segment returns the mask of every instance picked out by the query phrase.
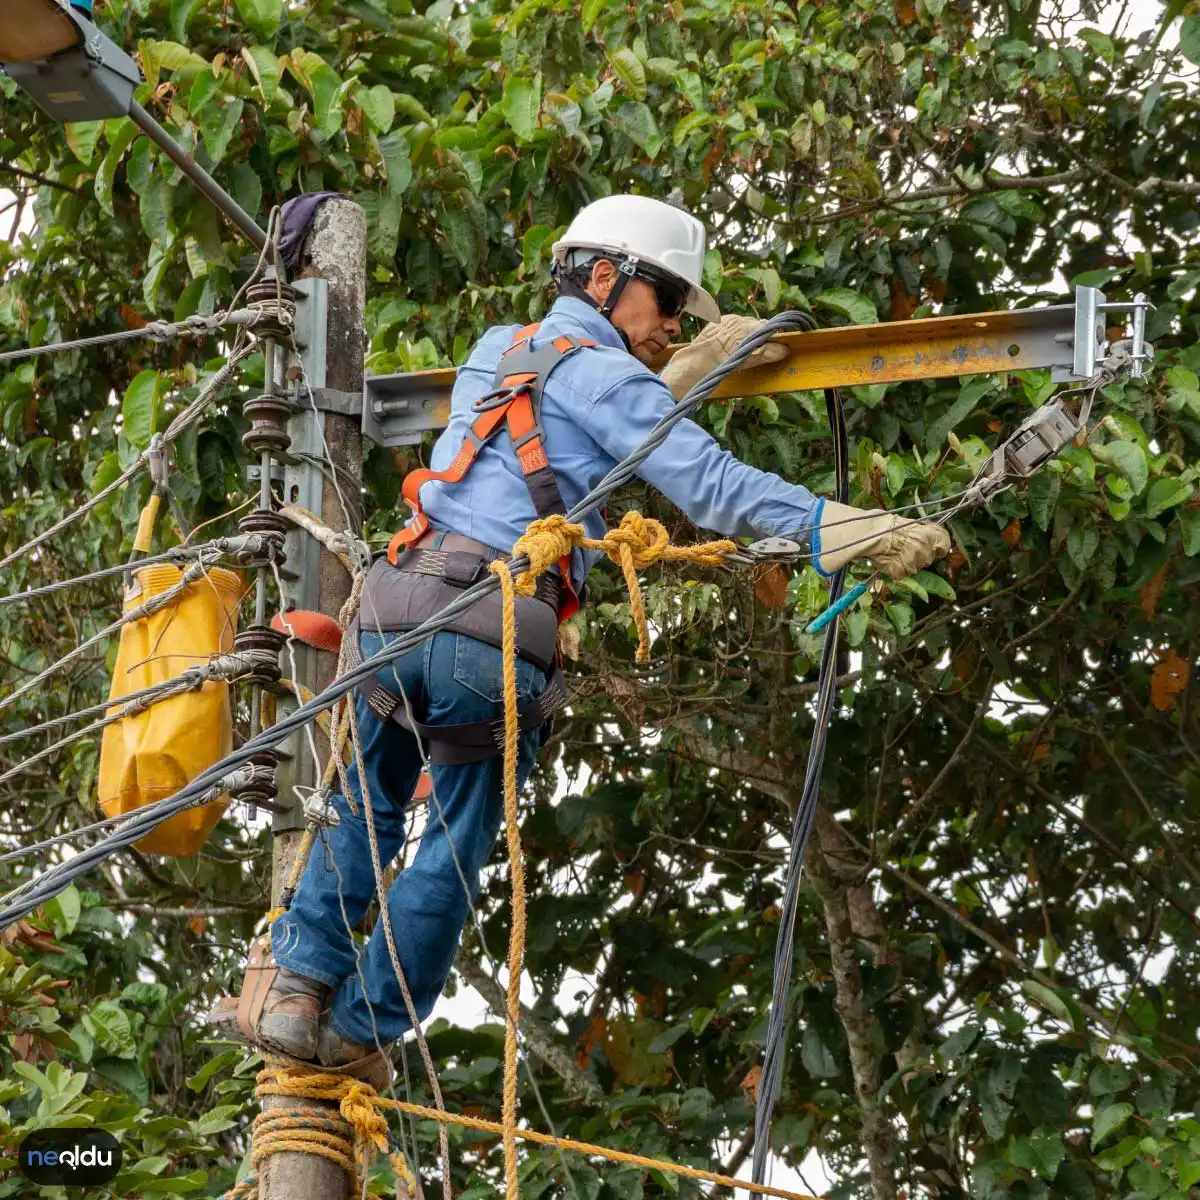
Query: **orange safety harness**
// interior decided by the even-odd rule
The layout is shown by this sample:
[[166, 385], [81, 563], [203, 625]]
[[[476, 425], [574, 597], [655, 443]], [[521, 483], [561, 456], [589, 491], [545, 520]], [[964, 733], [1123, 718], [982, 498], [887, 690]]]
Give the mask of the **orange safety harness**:
[[[443, 472], [425, 468], [408, 473], [402, 484], [402, 496], [416, 518], [392, 537], [387, 550], [388, 560], [396, 567], [402, 551], [414, 545], [432, 526], [420, 503], [419, 491], [427, 482], [460, 483], [485, 445], [506, 426], [537, 516], [541, 518], [567, 512], [544, 446], [545, 432], [540, 422], [542, 393], [549, 376], [561, 362], [584, 347], [596, 347], [595, 341], [562, 335], [535, 350], [532, 339], [540, 326], [540, 321], [518, 329], [509, 347], [500, 355], [492, 390], [473, 405], [473, 411], [481, 414], [468, 431], [451, 465]], [[558, 562], [564, 589], [557, 616], [560, 624], [579, 610], [579, 599], [571, 578], [569, 555]]]

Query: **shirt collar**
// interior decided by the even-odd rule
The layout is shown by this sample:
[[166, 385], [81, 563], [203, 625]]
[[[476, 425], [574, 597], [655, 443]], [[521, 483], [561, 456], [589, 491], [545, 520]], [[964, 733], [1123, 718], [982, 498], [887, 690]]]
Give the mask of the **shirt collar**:
[[560, 296], [555, 301], [546, 317], [564, 318], [573, 323], [582, 327], [584, 334], [600, 344], [622, 350], [627, 349], [621, 335], [606, 317], [602, 316], [585, 302], [570, 296]]

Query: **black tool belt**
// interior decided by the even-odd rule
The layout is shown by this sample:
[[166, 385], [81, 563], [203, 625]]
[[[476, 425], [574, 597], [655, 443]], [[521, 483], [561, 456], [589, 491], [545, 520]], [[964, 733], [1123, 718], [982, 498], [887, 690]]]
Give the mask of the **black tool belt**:
[[[349, 666], [360, 663], [359, 629], [380, 633], [403, 632], [417, 627], [459, 596], [464, 588], [487, 576], [487, 558], [461, 551], [408, 550], [394, 567], [385, 557], [374, 564], [366, 580], [358, 615], [345, 634]], [[542, 576], [535, 596], [516, 598], [517, 654], [551, 675], [543, 693], [518, 708], [518, 721], [522, 734], [544, 725], [566, 701], [565, 681], [555, 660], [558, 602], [562, 585], [557, 576]], [[465, 764], [484, 760], [504, 753], [504, 720], [431, 726], [409, 719], [402, 697], [370, 677], [357, 686], [371, 708], [383, 720], [391, 718], [427, 742], [431, 762], [438, 764]], [[446, 627], [446, 631], [461, 633], [497, 647], [502, 647], [502, 611], [500, 593], [494, 591], [475, 603]]]

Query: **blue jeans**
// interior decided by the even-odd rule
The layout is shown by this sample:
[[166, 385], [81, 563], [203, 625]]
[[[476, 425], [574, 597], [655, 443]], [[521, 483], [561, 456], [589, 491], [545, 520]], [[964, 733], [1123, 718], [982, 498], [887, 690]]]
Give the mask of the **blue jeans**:
[[[319, 836], [290, 906], [271, 926], [272, 951], [278, 965], [334, 987], [330, 1020], [336, 1034], [367, 1045], [392, 1042], [412, 1028], [379, 918], [360, 958], [350, 931], [359, 923], [377, 890], [357, 768], [351, 763], [347, 771], [357, 816], [339, 792], [333, 799], [341, 823]], [[419, 1021], [429, 1015], [448, 977], [470, 907], [478, 893], [480, 872], [495, 845], [503, 815], [503, 758], [497, 757], [469, 765], [433, 765], [428, 819], [415, 859], [388, 888], [387, 905], [395, 944]], [[381, 669], [375, 678], [393, 693], [406, 692], [416, 721], [433, 725], [499, 719], [503, 714], [502, 651], [462, 634], [441, 632]], [[356, 692], [355, 707], [382, 869], [398, 854], [406, 835], [406, 810], [423, 764], [415, 735], [392, 720], [380, 721]], [[517, 659], [517, 688], [521, 701], [540, 694], [548, 679], [534, 664]], [[542, 734], [537, 729], [521, 738], [517, 781], [523, 786], [534, 763]], [[370, 657], [398, 635], [361, 633], [362, 656]]]

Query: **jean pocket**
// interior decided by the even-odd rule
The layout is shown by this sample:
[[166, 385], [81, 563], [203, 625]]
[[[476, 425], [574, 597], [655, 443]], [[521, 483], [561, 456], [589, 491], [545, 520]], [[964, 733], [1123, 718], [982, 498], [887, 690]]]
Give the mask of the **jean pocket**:
[[[454, 674], [455, 682], [482, 698], [493, 703], [502, 703], [504, 698], [503, 655], [500, 649], [463, 634], [457, 634], [454, 661]], [[545, 676], [541, 670], [528, 661], [518, 658], [516, 662], [516, 688], [519, 702], [530, 700], [544, 686]]]

